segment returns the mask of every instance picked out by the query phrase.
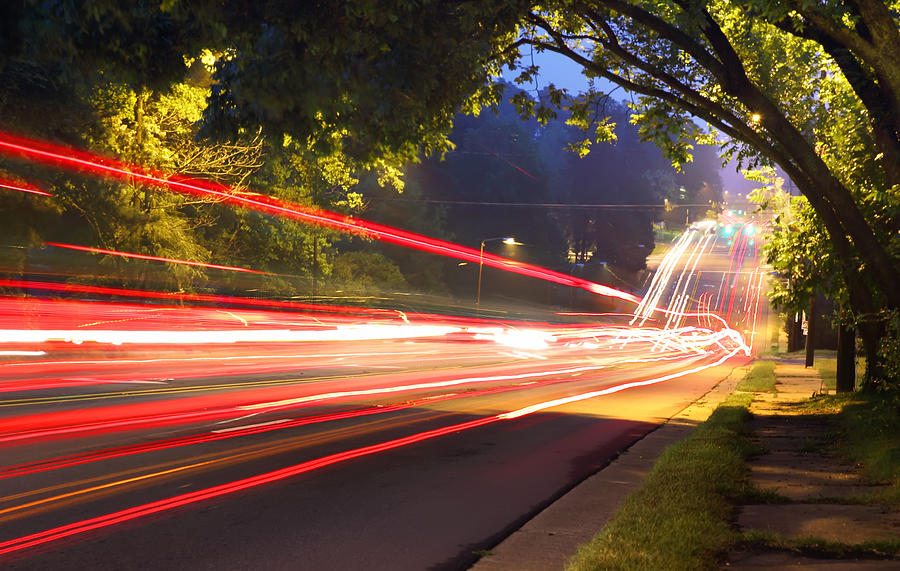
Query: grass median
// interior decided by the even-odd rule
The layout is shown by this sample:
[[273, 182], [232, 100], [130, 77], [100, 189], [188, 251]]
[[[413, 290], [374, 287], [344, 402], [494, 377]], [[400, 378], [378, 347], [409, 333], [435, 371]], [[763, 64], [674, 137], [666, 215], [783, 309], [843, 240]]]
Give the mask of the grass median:
[[641, 488], [627, 498], [623, 506], [608, 526], [590, 542], [582, 546], [566, 567], [571, 570], [596, 569], [692, 569], [712, 567], [722, 554], [726, 552], [734, 536], [729, 522], [732, 512], [732, 500], [743, 493], [746, 479], [746, 457], [753, 450], [745, 434], [745, 423], [749, 416], [748, 407], [752, 397], [748, 393], [729, 396], [687, 439], [667, 449], [657, 462]]
[[775, 361], [767, 361], [759, 360], [754, 363], [751, 369], [739, 383], [736, 387], [736, 391], [747, 392], [775, 392], [776, 378], [774, 374], [774, 370], [776, 365]]

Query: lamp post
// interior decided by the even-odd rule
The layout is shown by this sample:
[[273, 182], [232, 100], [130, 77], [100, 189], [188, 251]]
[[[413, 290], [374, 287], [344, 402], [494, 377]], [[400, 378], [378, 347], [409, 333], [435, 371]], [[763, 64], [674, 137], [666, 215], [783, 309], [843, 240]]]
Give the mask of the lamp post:
[[476, 309], [480, 309], [480, 299], [482, 279], [483, 263], [483, 257], [485, 245], [486, 242], [499, 240], [508, 245], [521, 245], [521, 243], [517, 242], [514, 237], [496, 237], [483, 239], [480, 244], [479, 268], [477, 284], [476, 305]]

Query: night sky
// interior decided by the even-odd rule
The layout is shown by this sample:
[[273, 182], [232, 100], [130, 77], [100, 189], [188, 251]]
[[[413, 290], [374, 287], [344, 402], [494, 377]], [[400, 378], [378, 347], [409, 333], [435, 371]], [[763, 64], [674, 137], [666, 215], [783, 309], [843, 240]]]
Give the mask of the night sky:
[[[582, 75], [580, 66], [569, 59], [551, 52], [533, 53], [534, 63], [542, 69], [538, 78], [538, 89], [544, 88], [551, 83], [559, 87], [568, 89], [571, 93], [577, 93], [587, 88], [587, 79]], [[723, 184], [723, 188], [731, 193], [740, 193], [745, 194], [758, 187], [759, 183], [747, 180], [738, 172], [735, 163], [729, 163], [720, 172]], [[627, 98], [627, 92], [619, 88], [614, 97], [620, 100]], [[615, 86], [607, 81], [601, 81], [596, 84], [611, 91]], [[530, 63], [531, 54], [526, 51], [523, 63]], [[517, 73], [508, 73], [504, 76], [511, 82]]]

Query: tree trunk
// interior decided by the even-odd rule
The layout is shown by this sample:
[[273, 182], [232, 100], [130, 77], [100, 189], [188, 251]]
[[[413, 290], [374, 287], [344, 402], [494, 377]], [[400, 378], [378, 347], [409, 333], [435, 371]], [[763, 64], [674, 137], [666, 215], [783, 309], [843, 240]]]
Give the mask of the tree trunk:
[[884, 322], [863, 320], [859, 327], [860, 336], [863, 342], [866, 359], [866, 374], [864, 388], [869, 391], [874, 388], [878, 380], [883, 378], [884, 373], [878, 352], [881, 339], [884, 335]]
[[863, 341], [866, 354], [866, 388], [871, 388], [874, 384], [875, 379], [881, 378], [883, 372], [878, 354], [878, 350], [881, 339], [885, 333], [885, 322], [876, 319], [877, 312], [874, 301], [868, 288], [860, 282], [858, 274], [851, 274], [848, 283], [848, 288], [851, 307], [857, 315], [864, 316], [859, 325], [860, 336]]
[[[145, 130], [146, 132], [145, 119], [145, 91], [141, 90], [137, 93], [134, 108], [135, 126], [134, 150], [132, 159], [141, 162], [144, 158]], [[146, 199], [147, 193], [145, 189], [132, 178], [133, 203], [135, 207], [145, 213], [149, 213], [149, 201]]]
[[143, 90], [136, 94], [135, 107], [134, 105], [135, 123], [135, 138], [136, 154], [139, 158], [143, 154], [144, 134], [145, 130], [144, 117], [144, 108], [145, 98]]
[[[891, 308], [900, 308], [900, 290], [895, 285], [900, 282], [900, 270], [863, 215], [850, 190], [836, 178], [808, 140], [788, 119], [781, 108], [765, 94], [748, 77], [742, 61], [725, 34], [709, 13], [704, 10], [698, 23], [712, 48], [724, 65], [716, 71], [725, 92], [735, 97], [743, 104], [760, 115], [760, 123], [774, 143], [787, 154], [788, 164], [784, 164], [783, 157], [777, 161], [786, 171], [799, 170], [803, 180], [792, 177], [815, 210], [825, 220], [829, 210], [838, 225], [828, 228], [833, 240], [838, 232], [849, 237], [860, 256], [866, 263], [866, 270], [885, 296]], [[844, 265], [852, 263], [852, 258], [845, 257], [844, 253], [837, 252]]]
[[855, 387], [855, 330], [853, 327], [841, 326], [838, 331], [838, 345], [836, 375], [836, 391], [839, 393], [852, 392]]

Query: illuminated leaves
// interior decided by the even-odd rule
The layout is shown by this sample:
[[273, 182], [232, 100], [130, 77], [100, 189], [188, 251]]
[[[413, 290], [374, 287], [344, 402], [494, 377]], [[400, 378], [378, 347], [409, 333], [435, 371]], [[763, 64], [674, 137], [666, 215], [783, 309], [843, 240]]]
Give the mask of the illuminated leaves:
[[406, 288], [407, 282], [397, 266], [384, 256], [375, 252], [354, 251], [339, 254], [335, 257], [332, 276], [339, 288], [345, 293], [358, 294], [362, 295], [379, 293], [386, 290], [392, 291]]
[[500, 51], [512, 41], [520, 3], [450, 3], [431, 1], [411, 3], [366, 1], [340, 4], [328, 9], [299, 5], [289, 13], [272, 10], [265, 14], [267, 26], [265, 34], [247, 33], [239, 37], [238, 55], [232, 62], [220, 63], [216, 76], [219, 84], [214, 90], [207, 118], [212, 132], [229, 133], [238, 125], [262, 124], [274, 132], [288, 132], [303, 139], [313, 135], [320, 150], [329, 153], [334, 142], [328, 135], [344, 129], [354, 144], [343, 148], [368, 161], [388, 150], [413, 160], [420, 152], [441, 154], [450, 148], [445, 137], [452, 127], [452, 116], [460, 106], [472, 113], [498, 102], [499, 93], [490, 86], [490, 77], [499, 75]]

